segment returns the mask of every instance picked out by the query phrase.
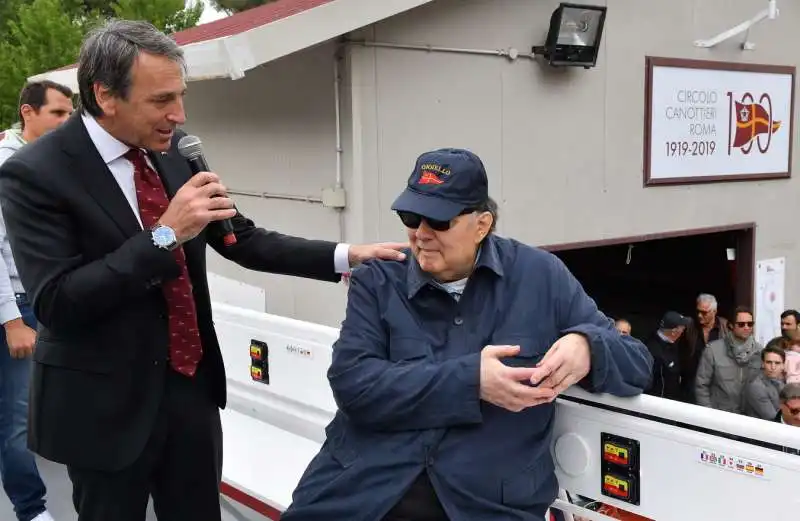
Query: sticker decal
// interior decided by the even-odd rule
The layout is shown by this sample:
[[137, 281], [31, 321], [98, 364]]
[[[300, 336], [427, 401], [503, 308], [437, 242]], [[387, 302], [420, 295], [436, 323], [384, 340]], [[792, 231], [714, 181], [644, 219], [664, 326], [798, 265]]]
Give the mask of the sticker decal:
[[767, 473], [766, 466], [760, 462], [747, 458], [740, 457], [714, 450], [702, 448], [699, 452], [698, 462], [705, 465], [719, 468], [725, 470], [759, 478], [767, 478]]

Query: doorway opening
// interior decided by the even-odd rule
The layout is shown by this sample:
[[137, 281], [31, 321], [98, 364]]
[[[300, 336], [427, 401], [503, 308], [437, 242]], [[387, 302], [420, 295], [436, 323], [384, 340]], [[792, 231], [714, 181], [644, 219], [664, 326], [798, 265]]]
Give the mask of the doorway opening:
[[720, 228], [713, 228], [582, 243], [548, 246], [544, 247], [562, 260], [605, 314], [614, 319], [625, 318], [631, 323], [633, 336], [643, 340], [654, 332], [661, 317], [667, 310], [674, 310], [688, 316], [695, 316], [695, 298], [701, 293], [710, 293], [718, 299], [718, 314], [727, 318], [737, 305], [752, 306], [755, 270], [754, 223]]

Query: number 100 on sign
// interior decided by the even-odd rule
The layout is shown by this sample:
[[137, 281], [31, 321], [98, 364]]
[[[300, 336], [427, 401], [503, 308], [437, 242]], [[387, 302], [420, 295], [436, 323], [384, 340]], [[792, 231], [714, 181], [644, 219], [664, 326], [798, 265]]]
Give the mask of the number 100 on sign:
[[677, 156], [708, 156], [713, 155], [716, 149], [716, 145], [715, 141], [666, 141], [666, 154], [668, 157]]

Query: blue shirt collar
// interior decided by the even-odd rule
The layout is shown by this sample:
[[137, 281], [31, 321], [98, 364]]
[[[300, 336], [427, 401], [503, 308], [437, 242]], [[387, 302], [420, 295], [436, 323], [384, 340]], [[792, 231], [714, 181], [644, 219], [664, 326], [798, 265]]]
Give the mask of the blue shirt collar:
[[[481, 268], [489, 269], [502, 278], [504, 274], [503, 266], [498, 254], [496, 240], [494, 234], [490, 234], [484, 241], [478, 252], [474, 273]], [[409, 258], [407, 276], [408, 299], [412, 299], [426, 284], [437, 284], [431, 275], [422, 270], [413, 254], [409, 251], [407, 254]]]

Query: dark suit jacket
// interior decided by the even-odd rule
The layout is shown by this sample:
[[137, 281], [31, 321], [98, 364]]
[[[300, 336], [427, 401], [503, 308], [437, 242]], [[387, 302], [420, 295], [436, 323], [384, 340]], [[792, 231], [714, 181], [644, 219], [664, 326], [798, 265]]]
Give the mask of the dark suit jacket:
[[[683, 401], [694, 404], [696, 403], [695, 386], [697, 372], [699, 365], [705, 346], [702, 330], [695, 317], [687, 327], [684, 333], [680, 338], [677, 343], [681, 357], [682, 379], [682, 389]], [[709, 339], [709, 343], [714, 340], [720, 337], [728, 327], [728, 321], [724, 318], [718, 315], [716, 319], [716, 324], [717, 334], [713, 334]]]
[[[34, 357], [29, 418], [29, 447], [47, 459], [79, 467], [112, 471], [131, 464], [141, 452], [153, 427], [165, 384], [168, 344], [167, 308], [160, 283], [180, 274], [173, 255], [154, 246], [149, 231], [142, 231], [125, 197], [90, 139], [78, 112], [67, 123], [19, 151], [0, 167], [0, 202], [19, 273], [40, 324]], [[213, 324], [206, 272], [206, 244], [222, 255], [249, 269], [338, 282], [333, 259], [335, 243], [291, 237], [257, 228], [240, 213], [233, 220], [238, 243], [231, 247], [224, 246], [216, 227], [210, 227], [184, 246], [196, 304], [204, 354], [198, 375], [220, 408], [226, 404], [226, 376]], [[169, 153], [150, 155], [171, 197], [192, 176], [187, 162], [179, 156], [176, 146], [181, 134], [176, 136]]]

